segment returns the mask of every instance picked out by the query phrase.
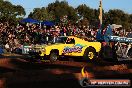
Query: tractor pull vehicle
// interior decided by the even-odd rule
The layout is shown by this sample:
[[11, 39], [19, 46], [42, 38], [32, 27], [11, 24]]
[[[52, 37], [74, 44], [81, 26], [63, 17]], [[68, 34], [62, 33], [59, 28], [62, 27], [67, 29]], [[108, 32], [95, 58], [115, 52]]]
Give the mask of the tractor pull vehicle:
[[116, 60], [120, 61], [125, 60], [132, 60], [132, 38], [122, 37], [117, 36], [113, 36], [112, 31], [112, 29], [109, 25], [105, 33], [106, 34], [101, 34], [102, 29], [100, 29], [97, 33], [96, 40], [98, 41], [87, 41], [83, 38], [81, 38], [73, 36], [62, 36], [56, 37], [54, 42], [51, 42], [51, 44], [43, 45], [36, 45], [31, 48], [29, 52], [29, 55], [32, 60], [37, 60], [44, 59], [44, 60], [48, 58], [50, 61], [54, 61], [58, 60], [61, 56], [68, 57], [66, 56], [73, 57], [82, 57], [86, 60], [90, 60], [88, 61], [95, 59], [97, 57], [98, 57], [104, 60]]
[[54, 61], [58, 60], [59, 57], [63, 56], [78, 57], [82, 57], [86, 60], [91, 60], [95, 59], [99, 52], [101, 48], [101, 43], [99, 42], [93, 42], [85, 41], [85, 39], [83, 38], [81, 38], [73, 36], [58, 36], [60, 37], [56, 37], [54, 42], [50, 43], [52, 44], [42, 45], [32, 47], [32, 50], [29, 51], [29, 56], [32, 57], [30, 58], [34, 60], [43, 59], [49, 58], [51, 60], [49, 61]]

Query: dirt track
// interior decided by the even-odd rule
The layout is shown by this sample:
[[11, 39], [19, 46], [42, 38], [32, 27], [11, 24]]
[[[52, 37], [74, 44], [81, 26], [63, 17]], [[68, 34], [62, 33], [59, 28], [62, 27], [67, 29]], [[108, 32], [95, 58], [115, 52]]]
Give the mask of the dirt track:
[[111, 79], [112, 78], [127, 79], [131, 79], [132, 72], [132, 68], [130, 63], [126, 64], [121, 63], [105, 62], [86, 62], [75, 62], [63, 61], [59, 61], [52, 63], [47, 62], [39, 63], [30, 63], [22, 59], [10, 58], [7, 59], [7, 56], [6, 59], [0, 59], [0, 86], [3, 85], [9, 88], [54, 88], [52, 87], [57, 88], [78, 88], [82, 87], [79, 84], [79, 80], [82, 77], [81, 72], [82, 67], [85, 67], [85, 69], [88, 73], [88, 77], [91, 78]]

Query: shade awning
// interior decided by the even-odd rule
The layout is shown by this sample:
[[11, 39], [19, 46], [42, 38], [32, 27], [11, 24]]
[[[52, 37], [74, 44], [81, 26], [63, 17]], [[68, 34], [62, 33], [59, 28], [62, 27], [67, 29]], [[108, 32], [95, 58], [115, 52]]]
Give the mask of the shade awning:
[[56, 24], [53, 22], [49, 21], [45, 21], [40, 23], [43, 25], [50, 26], [54, 26]]
[[22, 23], [39, 23], [39, 21], [34, 19], [28, 18], [26, 18], [20, 21]]

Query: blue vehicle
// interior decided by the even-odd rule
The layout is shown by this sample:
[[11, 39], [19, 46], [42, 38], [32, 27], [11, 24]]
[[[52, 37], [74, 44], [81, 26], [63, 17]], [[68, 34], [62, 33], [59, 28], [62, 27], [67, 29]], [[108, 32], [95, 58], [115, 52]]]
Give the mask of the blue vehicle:
[[102, 42], [102, 48], [100, 54], [101, 52], [100, 56], [105, 59], [115, 59], [119, 61], [126, 60], [132, 60], [132, 38], [130, 37], [126, 37], [114, 36], [112, 30], [111, 26], [109, 25], [106, 30], [105, 33], [102, 33], [103, 29], [101, 27], [97, 33], [96, 37], [97, 41]]
[[4, 53], [4, 51], [2, 47], [0, 47], [0, 55]]
[[100, 27], [98, 31], [96, 36], [96, 40], [102, 43], [102, 48], [100, 52], [100, 57], [104, 58], [105, 59], [111, 59], [120, 61], [125, 60], [132, 60], [132, 33], [128, 35], [130, 36], [128, 37], [126, 37], [114, 36], [114, 32], [113, 34], [111, 25], [108, 25], [105, 31], [105, 33], [102, 32], [104, 32], [103, 29], [104, 31], [102, 24], [103, 24], [102, 20], [103, 22], [102, 17], [103, 15], [102, 14], [103, 12], [102, 7], [103, 9], [102, 4], [102, 0], [100, 0], [99, 10], [100, 10], [99, 18], [100, 22]]

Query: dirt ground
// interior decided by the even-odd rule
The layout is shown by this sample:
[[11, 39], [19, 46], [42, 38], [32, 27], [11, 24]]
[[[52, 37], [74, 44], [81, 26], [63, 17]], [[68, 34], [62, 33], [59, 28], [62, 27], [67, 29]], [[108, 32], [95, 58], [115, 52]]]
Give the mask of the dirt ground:
[[32, 63], [27, 61], [23, 59], [23, 57], [15, 55], [10, 56], [12, 55], [6, 56], [7, 55], [0, 57], [0, 88], [81, 88], [79, 81], [82, 77], [81, 70], [84, 66], [88, 74], [88, 78], [95, 79], [132, 79], [132, 67], [131, 62], [124, 63], [124, 62], [110, 62], [100, 61], [90, 62], [86, 62], [80, 61], [82, 62], [66, 61], [59, 61], [52, 63], [48, 62], [48, 61], [40, 63]]

